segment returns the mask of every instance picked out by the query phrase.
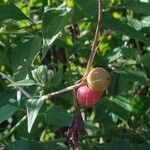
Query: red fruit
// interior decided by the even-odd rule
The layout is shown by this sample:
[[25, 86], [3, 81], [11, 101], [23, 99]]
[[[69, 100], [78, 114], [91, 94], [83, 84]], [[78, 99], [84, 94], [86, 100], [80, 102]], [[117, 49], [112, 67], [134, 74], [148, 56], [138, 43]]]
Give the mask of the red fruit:
[[77, 90], [77, 97], [79, 104], [80, 104], [87, 107], [91, 107], [97, 103], [100, 99], [101, 95], [101, 93], [97, 92], [94, 91], [87, 86], [85, 85], [80, 86]]

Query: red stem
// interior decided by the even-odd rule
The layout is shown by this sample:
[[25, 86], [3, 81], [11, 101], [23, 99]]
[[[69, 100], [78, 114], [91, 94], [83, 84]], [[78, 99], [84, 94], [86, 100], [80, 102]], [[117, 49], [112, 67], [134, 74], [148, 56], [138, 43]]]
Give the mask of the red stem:
[[91, 53], [86, 67], [86, 71], [83, 77], [83, 81], [85, 79], [89, 72], [91, 68], [94, 58], [95, 55], [97, 50], [98, 41], [98, 37], [100, 33], [101, 23], [102, 13], [101, 4], [101, 0], [98, 0], [98, 21], [96, 30], [94, 39], [92, 45], [91, 49]]

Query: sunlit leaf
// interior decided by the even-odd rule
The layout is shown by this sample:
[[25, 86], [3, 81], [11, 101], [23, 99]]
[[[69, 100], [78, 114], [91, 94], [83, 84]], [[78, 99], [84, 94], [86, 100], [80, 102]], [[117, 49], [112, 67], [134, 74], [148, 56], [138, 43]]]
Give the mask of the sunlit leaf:
[[33, 125], [38, 115], [39, 111], [41, 108], [43, 104], [45, 99], [47, 99], [47, 96], [44, 96], [38, 99], [29, 99], [27, 105], [27, 110], [28, 124], [28, 131], [30, 134]]

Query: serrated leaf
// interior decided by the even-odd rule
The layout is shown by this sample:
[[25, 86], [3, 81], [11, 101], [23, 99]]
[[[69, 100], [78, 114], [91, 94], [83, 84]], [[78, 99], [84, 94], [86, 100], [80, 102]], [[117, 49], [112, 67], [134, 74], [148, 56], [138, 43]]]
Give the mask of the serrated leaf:
[[45, 150], [45, 148], [40, 144], [36, 142], [21, 140], [17, 141], [16, 141], [9, 144], [5, 149], [6, 150], [34, 150], [32, 149], [39, 150]]
[[14, 113], [14, 112], [18, 110], [18, 108], [14, 106], [9, 105], [5, 105], [5, 106], [0, 107], [0, 123], [1, 123], [6, 120], [10, 118]]
[[48, 123], [55, 126], [59, 127], [63, 127], [71, 125], [72, 119], [72, 115], [67, 112], [63, 107], [59, 106], [55, 106], [51, 107], [45, 114], [45, 118], [46, 117]]
[[47, 96], [42, 96], [41, 98], [37, 99], [29, 99], [27, 105], [27, 110], [28, 124], [28, 131], [30, 134], [33, 125], [38, 115], [39, 111], [41, 108], [43, 104], [45, 99], [47, 99]]
[[26, 80], [17, 81], [19, 82], [14, 82], [13, 85], [11, 84], [7, 86], [9, 87], [10, 86], [29, 86], [36, 85], [36, 82], [34, 80], [28, 79], [24, 79]]
[[17, 7], [12, 3], [8, 4], [0, 4], [0, 20], [2, 21], [8, 19], [13, 19], [17, 20], [28, 19], [28, 17]]

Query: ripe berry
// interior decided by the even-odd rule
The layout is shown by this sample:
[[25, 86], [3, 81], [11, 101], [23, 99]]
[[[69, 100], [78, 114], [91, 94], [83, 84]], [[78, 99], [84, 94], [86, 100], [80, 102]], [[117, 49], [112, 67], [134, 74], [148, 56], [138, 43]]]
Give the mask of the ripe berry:
[[105, 69], [98, 67], [93, 69], [89, 72], [89, 73], [87, 77], [87, 83], [89, 87], [93, 90], [97, 92], [102, 92], [110, 85], [111, 79], [109, 74]]
[[79, 104], [80, 104], [86, 107], [91, 107], [97, 103], [100, 99], [101, 95], [101, 93], [97, 92], [94, 91], [87, 86], [85, 85], [81, 85], [77, 90], [77, 97]]

